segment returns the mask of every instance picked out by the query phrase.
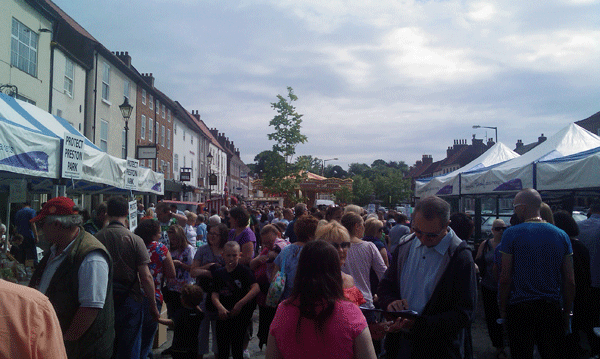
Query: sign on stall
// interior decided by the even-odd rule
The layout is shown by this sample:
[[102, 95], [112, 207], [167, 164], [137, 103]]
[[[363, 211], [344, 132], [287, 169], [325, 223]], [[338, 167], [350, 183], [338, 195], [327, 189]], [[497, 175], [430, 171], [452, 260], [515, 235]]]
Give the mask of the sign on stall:
[[15, 180], [10, 182], [9, 187], [9, 203], [22, 203], [26, 202], [27, 198], [27, 181], [23, 179], [19, 180]]
[[125, 188], [131, 190], [138, 190], [139, 172], [139, 161], [131, 158], [127, 158], [126, 170], [125, 175]]
[[134, 200], [129, 202], [129, 230], [133, 232], [136, 228], [138, 224], [137, 221], [137, 214], [138, 210], [137, 206], [137, 202], [138, 201]]
[[83, 162], [85, 139], [83, 136], [74, 135], [68, 132], [65, 132], [63, 141], [62, 160], [62, 178], [80, 179], [82, 176], [83, 168]]

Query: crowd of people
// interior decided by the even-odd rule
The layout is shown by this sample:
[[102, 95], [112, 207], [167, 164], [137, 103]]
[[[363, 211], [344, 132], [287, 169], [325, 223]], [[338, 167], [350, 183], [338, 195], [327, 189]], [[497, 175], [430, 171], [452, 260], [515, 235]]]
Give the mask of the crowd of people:
[[[247, 349], [250, 338], [256, 335], [268, 358], [473, 358], [471, 326], [477, 300], [482, 300], [490, 338], [498, 358], [532, 358], [535, 344], [541, 358], [584, 358], [598, 353], [599, 345], [593, 330], [600, 319], [600, 205], [592, 205], [590, 219], [577, 224], [567, 211], [548, 212], [536, 190], [526, 189], [516, 194], [511, 224], [497, 218], [492, 224], [493, 237], [483, 241], [474, 252], [467, 241], [473, 235], [473, 220], [465, 213], [451, 213], [450, 204], [435, 195], [420, 200], [410, 215], [390, 211], [367, 214], [363, 208], [353, 205], [309, 209], [302, 202], [293, 208], [236, 206], [206, 213], [202, 207], [196, 212], [182, 211], [161, 201], [147, 210], [139, 206], [139, 222], [134, 232], [128, 230], [129, 205], [125, 197], [115, 196], [97, 206], [92, 217], [84, 223], [78, 207], [67, 197], [56, 197], [45, 203], [39, 213], [24, 211], [34, 231], [52, 246], [36, 267], [29, 286], [46, 295], [56, 315], [45, 315], [51, 323], [59, 322], [61, 331], [45, 330], [58, 338], [59, 347], [47, 348], [59, 358], [149, 358], [159, 323], [174, 329], [172, 346], [161, 353], [176, 358], [200, 359], [212, 352], [217, 359], [249, 357]], [[32, 352], [23, 341], [14, 340], [11, 353]], [[258, 307], [258, 333], [252, 333], [252, 315]], [[8, 287], [5, 296], [23, 296], [24, 291]], [[48, 312], [48, 303], [36, 298], [38, 310]], [[159, 316], [164, 304], [167, 309], [167, 319]]]

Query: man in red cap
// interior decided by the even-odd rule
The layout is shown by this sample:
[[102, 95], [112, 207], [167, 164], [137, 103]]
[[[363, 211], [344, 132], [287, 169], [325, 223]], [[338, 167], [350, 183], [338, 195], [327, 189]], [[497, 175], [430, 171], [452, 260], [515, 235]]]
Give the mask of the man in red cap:
[[114, 334], [114, 315], [112, 291], [112, 260], [107, 250], [95, 237], [88, 233], [81, 227], [82, 219], [77, 208], [71, 199], [64, 197], [56, 197], [45, 203], [40, 213], [31, 220], [38, 228], [46, 241], [52, 244], [51, 250], [42, 260], [33, 274], [30, 285], [45, 294], [53, 305], [59, 320], [65, 343], [65, 347], [69, 358], [110, 358], [113, 352]]

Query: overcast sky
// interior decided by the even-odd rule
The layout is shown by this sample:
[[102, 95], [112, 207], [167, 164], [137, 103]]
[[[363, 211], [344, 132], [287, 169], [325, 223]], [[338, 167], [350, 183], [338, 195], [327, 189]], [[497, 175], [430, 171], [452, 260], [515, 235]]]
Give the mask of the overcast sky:
[[447, 148], [457, 139], [494, 137], [494, 130], [472, 129], [472, 125], [497, 126], [499, 141], [514, 149], [517, 138], [531, 144], [543, 133], [548, 137], [569, 123], [589, 117], [600, 110], [600, 1], [590, 0], [535, 1], [521, 0], [510, 1], [314, 0], [127, 0], [53, 0], [111, 51], [128, 51], [136, 68], [141, 72], [154, 74], [156, 87], [191, 111], [198, 110], [207, 125], [225, 133], [241, 151], [242, 160], [252, 164], [255, 154], [273, 147], [266, 134], [273, 130], [267, 125], [276, 113], [270, 105], [291, 86], [299, 99], [294, 104], [303, 116], [302, 130], [309, 142], [297, 147], [297, 155], [309, 154], [323, 159], [340, 158], [327, 164], [371, 163], [376, 159], [403, 161], [411, 165], [425, 154], [432, 155], [435, 161], [443, 159]]

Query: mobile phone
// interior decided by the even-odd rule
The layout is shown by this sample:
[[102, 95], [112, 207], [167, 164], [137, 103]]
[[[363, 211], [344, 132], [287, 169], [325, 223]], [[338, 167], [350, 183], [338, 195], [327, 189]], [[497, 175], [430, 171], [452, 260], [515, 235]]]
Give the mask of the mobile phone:
[[403, 310], [399, 311], [387, 311], [383, 313], [386, 318], [390, 320], [394, 320], [399, 317], [410, 319], [415, 319], [419, 317], [419, 313], [413, 310]]
[[379, 309], [375, 309], [360, 307], [361, 311], [367, 316], [367, 314], [373, 313], [379, 318], [383, 317], [387, 320], [393, 321], [399, 317], [410, 319], [414, 319], [419, 317], [419, 313], [415, 311], [411, 310], [391, 311], [386, 311]]

